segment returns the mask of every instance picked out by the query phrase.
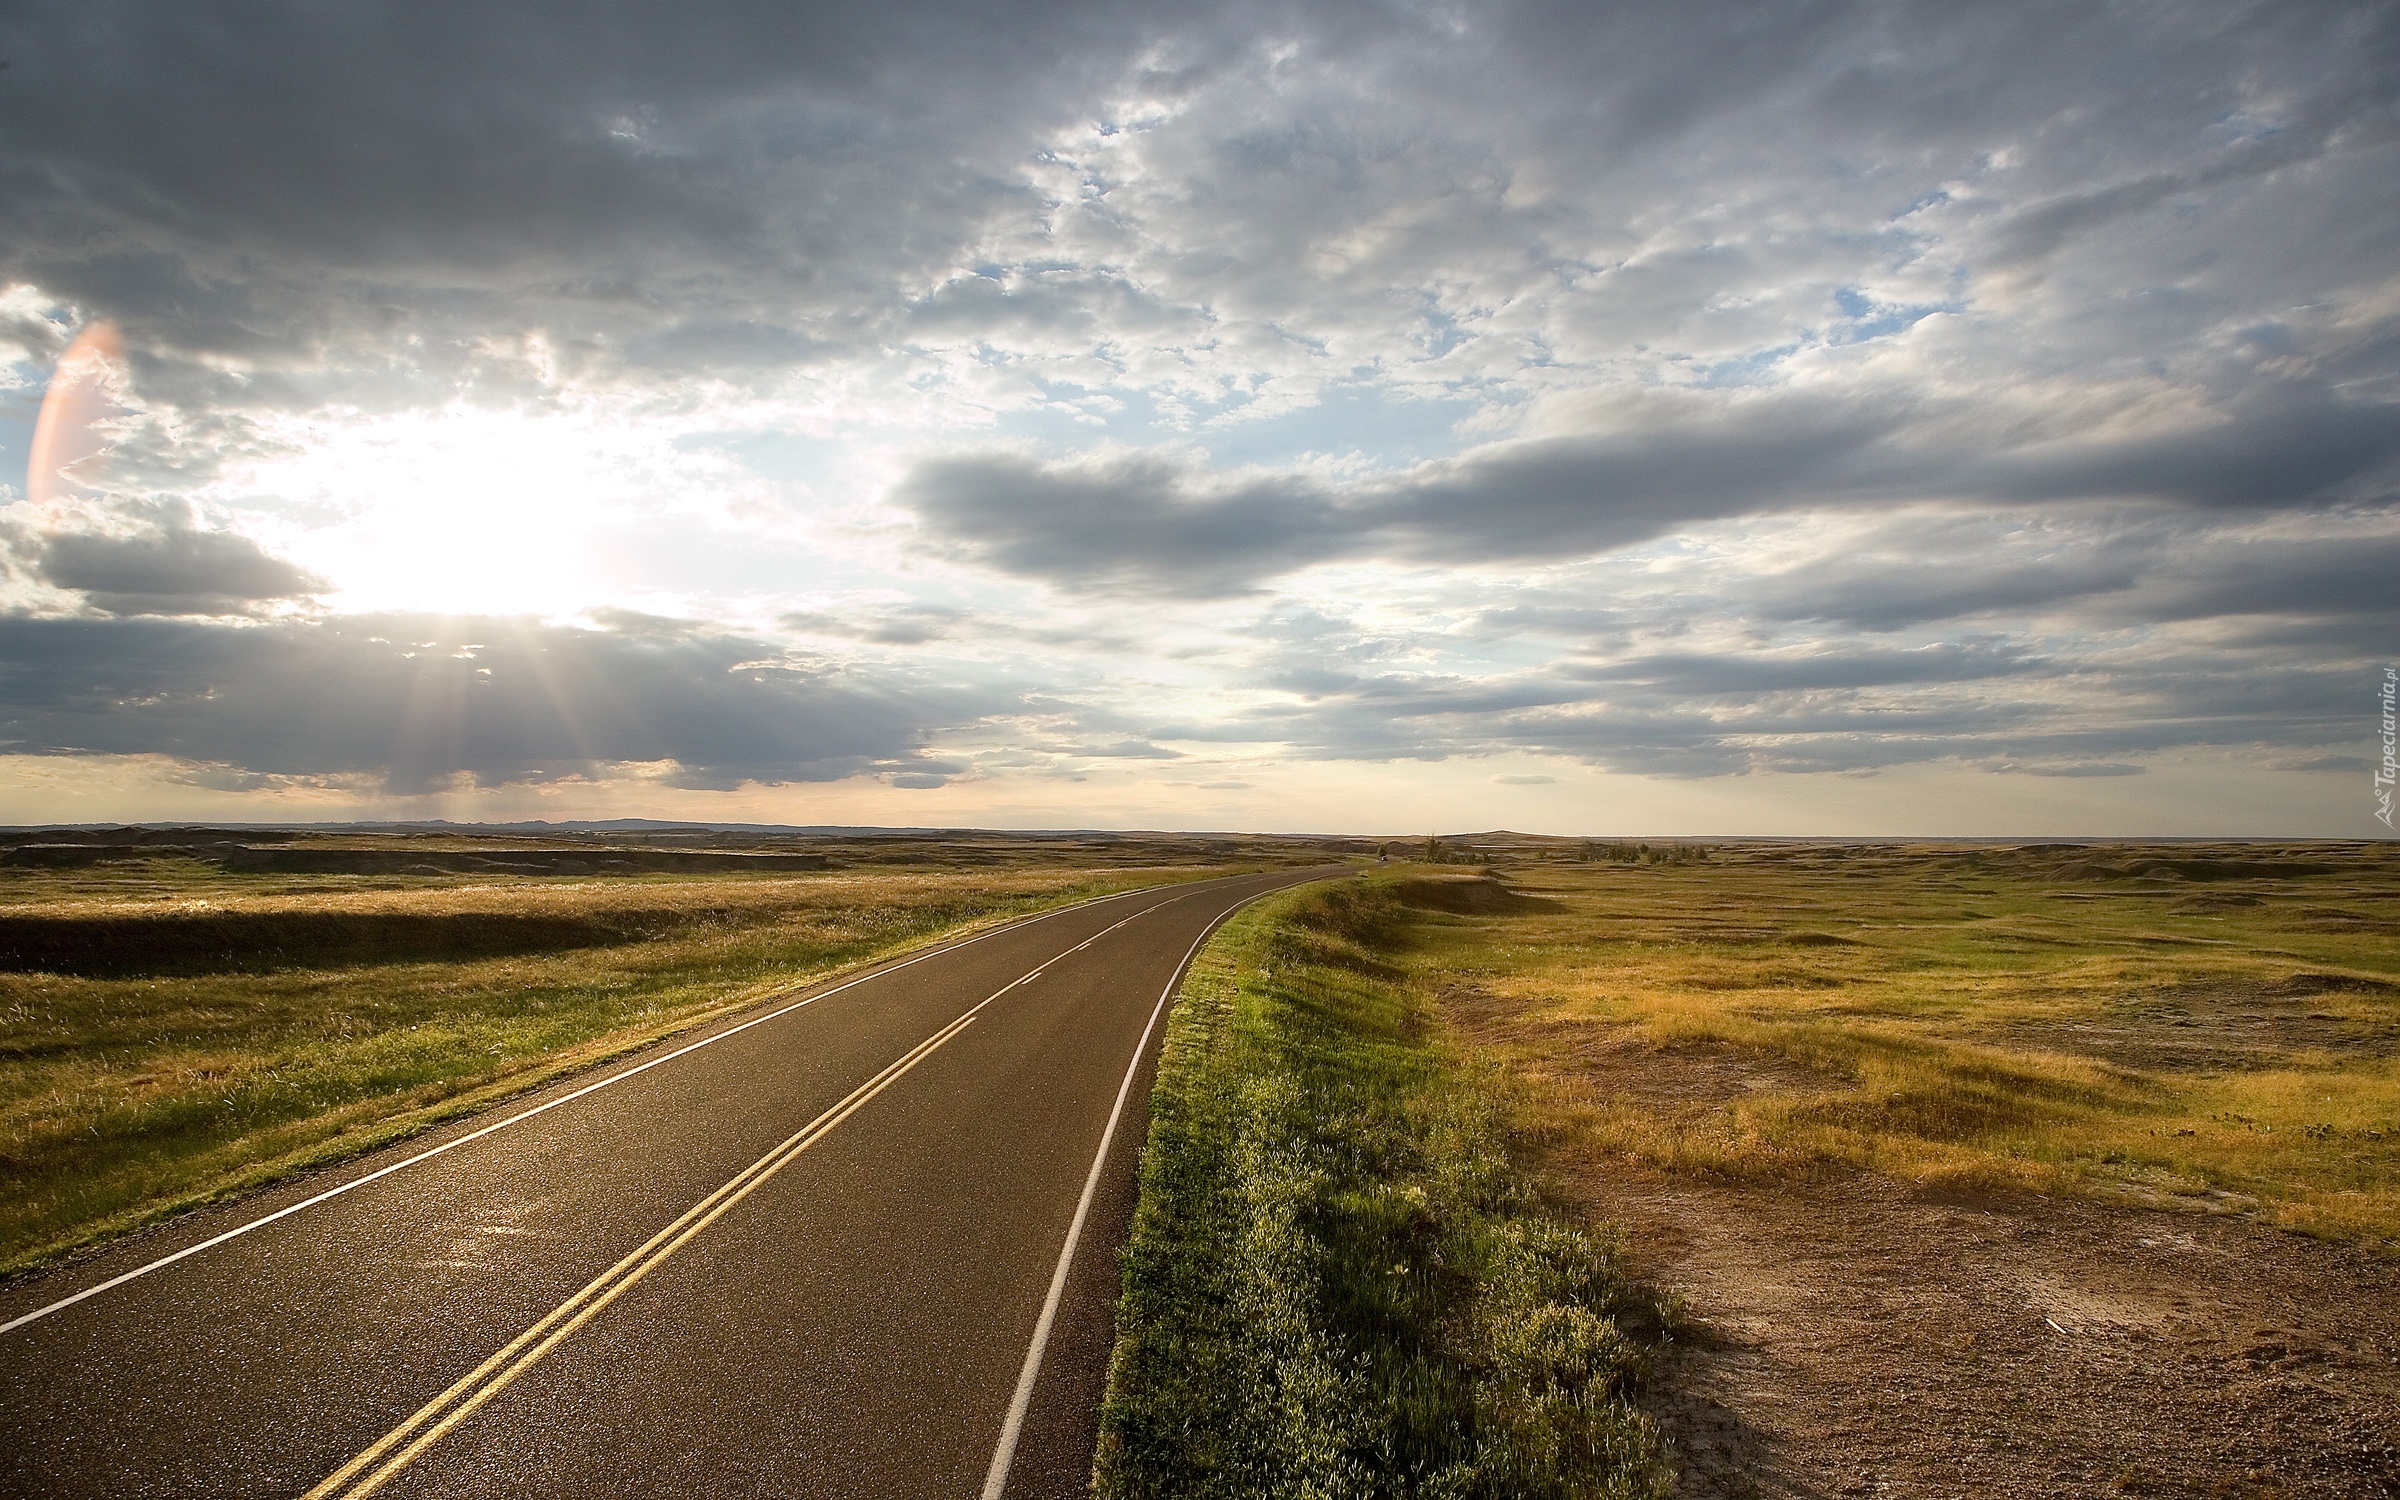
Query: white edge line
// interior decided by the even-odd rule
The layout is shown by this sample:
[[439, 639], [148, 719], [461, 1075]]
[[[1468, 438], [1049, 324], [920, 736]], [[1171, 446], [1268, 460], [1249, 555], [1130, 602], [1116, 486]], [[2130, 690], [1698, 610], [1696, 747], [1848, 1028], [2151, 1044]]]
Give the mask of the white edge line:
[[1055, 1317], [1061, 1304], [1081, 1232], [1101, 1178], [1113, 1138], [1151, 1036], [1165, 1008], [1182, 983], [1188, 967], [1199, 948], [1213, 932], [1242, 907], [1275, 891], [1269, 890], [1245, 898], [1216, 916], [1195, 940], [1176, 967], [1151, 1014], [1122, 1081], [1065, 1238], [1021, 1371], [981, 1493], [981, 1500], [1000, 1500], [1006, 1485]]
[[[543, 1339], [532, 1359], [523, 1358], [525, 1342], [549, 1332], [553, 1321], [598, 1295], [566, 1325], [569, 1333], [719, 1216], [975, 1020], [982, 1009], [1040, 975], [1050, 966], [1137, 919], [1185, 897], [1178, 895], [1129, 915], [993, 992], [820, 1114], [610, 1268], [479, 1367], [310, 1491], [303, 1500], [329, 1495], [431, 1419], [439, 1418], [438, 1431], [446, 1431], [500, 1387], [484, 1380], [498, 1369], [521, 1373], [565, 1336], [562, 1332]], [[419, 1440], [348, 1493], [361, 1496], [386, 1482], [428, 1445]], [[507, 1372], [501, 1385], [517, 1377]]]
[[[503, 1348], [311, 1490], [302, 1500], [332, 1495], [371, 1466], [375, 1471], [346, 1492], [352, 1497], [366, 1496], [390, 1481], [432, 1445], [540, 1361], [627, 1290], [920, 1063], [967, 1028], [996, 993], [934, 1033], [715, 1190]], [[376, 1467], [376, 1462], [404, 1441], [402, 1452]]]
[[1021, 927], [1107, 901], [1175, 888], [1173, 883], [1118, 892], [1008, 922], [979, 934], [930, 949], [710, 1035], [487, 1126], [341, 1184], [16, 1317], [0, 1325], [2, 1335], [320, 1203], [504, 1129], [731, 1036], [890, 973]]
[[[415, 1435], [403, 1450], [346, 1492], [348, 1497], [363, 1497], [382, 1487], [446, 1432], [463, 1420], [710, 1224], [973, 1022], [982, 1010], [1063, 959], [1137, 919], [1192, 894], [1187, 891], [1121, 919], [985, 997], [716, 1190], [492, 1357], [315, 1487], [303, 1500], [332, 1496], [401, 1441]], [[585, 1305], [562, 1327], [553, 1330], [528, 1354], [522, 1346], [579, 1303]], [[1223, 914], [1210, 922], [1210, 931], [1224, 919]], [[419, 1433], [428, 1420], [436, 1425]]]

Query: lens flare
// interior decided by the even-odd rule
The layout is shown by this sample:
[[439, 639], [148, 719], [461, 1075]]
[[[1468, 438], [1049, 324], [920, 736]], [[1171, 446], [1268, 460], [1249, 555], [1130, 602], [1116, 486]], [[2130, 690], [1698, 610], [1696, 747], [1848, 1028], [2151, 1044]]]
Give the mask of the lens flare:
[[27, 478], [27, 499], [37, 507], [91, 486], [97, 475], [93, 472], [106, 444], [101, 422], [119, 407], [124, 374], [123, 342], [116, 324], [101, 321], [83, 329], [58, 360], [41, 406], [31, 444]]

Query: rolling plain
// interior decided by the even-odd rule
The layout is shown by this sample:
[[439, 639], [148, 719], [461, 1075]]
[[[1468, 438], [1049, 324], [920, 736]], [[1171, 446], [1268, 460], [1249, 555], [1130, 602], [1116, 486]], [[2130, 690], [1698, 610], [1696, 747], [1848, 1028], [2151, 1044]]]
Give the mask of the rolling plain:
[[[1205, 947], [1168, 1016], [1135, 1208], [1127, 1157], [1122, 1296], [1106, 1255], [1078, 1271], [1086, 1350], [1116, 1346], [1097, 1423], [1102, 1494], [2393, 1496], [2400, 1486], [2400, 940], [2400, 860], [2384, 845], [1599, 843], [1500, 834], [1387, 846], [1364, 880], [1304, 885], [1246, 908]], [[322, 835], [267, 859], [184, 842], [85, 856], [40, 854], [0, 872], [0, 1138], [10, 1264], [29, 1267], [416, 1135], [461, 1129], [473, 1112], [866, 964], [1110, 892], [1373, 857], [1366, 841], [962, 837], [623, 849], [427, 835], [411, 847]], [[1083, 1484], [1054, 1434], [1041, 1486]]]
[[[133, 830], [71, 844], [49, 834], [0, 868], [0, 1271], [25, 1268], [186, 1209], [367, 1150], [850, 966], [989, 923], [1129, 887], [1323, 859], [1324, 849], [1304, 841], [973, 837], [774, 840], [717, 835], [610, 838], [310, 834]], [[822, 871], [751, 870], [738, 862], [759, 855], [826, 862]], [[613, 856], [624, 863], [721, 864], [716, 872], [604, 868]], [[238, 849], [331, 870], [259, 870]]]
[[1894, 845], [1720, 846], [1705, 860], [1544, 863], [1540, 847], [1497, 848], [1508, 882], [1466, 882], [1418, 926], [1411, 968], [1466, 1067], [1485, 1067], [1513, 1101], [1517, 1143], [1573, 1219], [1616, 1225], [1635, 1273], [1682, 1303], [1688, 1318], [1640, 1398], [1670, 1442], [1681, 1493], [1695, 1495], [2393, 1495], [2400, 1487], [2400, 975], [2400, 860], [2389, 845]]

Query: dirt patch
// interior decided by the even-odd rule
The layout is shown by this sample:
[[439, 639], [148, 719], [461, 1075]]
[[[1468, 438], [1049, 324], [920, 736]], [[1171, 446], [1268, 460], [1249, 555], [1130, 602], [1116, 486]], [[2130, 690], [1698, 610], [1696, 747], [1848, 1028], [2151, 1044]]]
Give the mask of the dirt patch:
[[2244, 981], [2181, 986], [2129, 994], [2109, 1005], [2102, 1016], [2062, 1020], [2022, 1021], [1956, 1030], [1958, 1039], [2081, 1056], [2139, 1070], [2217, 1071], [2280, 1067], [2296, 1052], [2337, 1051], [2349, 1057], [2389, 1057], [2400, 1053], [2400, 1036], [2333, 997], [2345, 993], [2336, 976], [2307, 976], [2266, 984]]
[[2318, 972], [2299, 972], [2275, 981], [2264, 987], [2268, 994], [2300, 996], [2337, 993], [2351, 993], [2383, 997], [2400, 997], [2400, 988], [2387, 980], [2366, 975]]
[[1801, 1189], [1742, 1188], [1682, 1181], [1587, 1161], [1562, 1174], [1585, 1212], [1624, 1225], [1638, 1270], [1685, 1298], [1694, 1321], [1655, 1375], [1644, 1401], [1677, 1448], [1678, 1494], [1691, 1497], [2192, 1495], [2394, 1497], [2400, 1481], [2400, 1302], [2388, 1262], [2239, 1221], [2036, 1199], [1986, 1203], [1926, 1201], [1871, 1178]]
[[[2308, 1240], [2240, 1219], [2042, 1198], [1932, 1192], [1870, 1175], [1784, 1187], [1697, 1179], [1559, 1147], [1545, 1164], [1575, 1210], [1622, 1226], [1635, 1267], [1688, 1304], [1691, 1323], [1662, 1361], [1643, 1399], [1673, 1443], [1683, 1497], [1964, 1497], [2242, 1496], [2400, 1497], [2400, 1265], [2362, 1249]], [[1772, 1066], [1728, 1051], [1644, 1046], [1622, 1029], [1525, 1019], [1506, 1001], [1463, 988], [1442, 995], [1443, 1011], [1466, 1040], [1519, 1048], [1538, 1040], [1553, 1082], [1673, 1114], [1707, 1109], [1760, 1087], [1790, 1087]]]
[[1638, 1103], [1671, 1124], [1692, 1121], [1725, 1104], [1761, 1092], [1809, 1089], [1837, 1082], [1799, 1064], [1705, 1041], [1663, 1046], [1647, 1041], [1635, 1028], [1577, 1020], [1549, 1023], [1523, 1018], [1516, 1003], [1473, 987], [1447, 987], [1439, 997], [1445, 1018], [1455, 1035], [1475, 1046], [1502, 1046], [1544, 1059], [1539, 1078], [1573, 1096], [1592, 1092], [1591, 1081], [1604, 1078], [1609, 1095], [1620, 1101]]

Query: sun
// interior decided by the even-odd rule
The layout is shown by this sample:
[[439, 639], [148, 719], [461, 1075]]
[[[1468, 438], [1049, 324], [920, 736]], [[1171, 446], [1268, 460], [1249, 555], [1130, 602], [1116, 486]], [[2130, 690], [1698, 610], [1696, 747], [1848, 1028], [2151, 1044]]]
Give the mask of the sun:
[[269, 452], [239, 482], [303, 523], [289, 550], [296, 559], [334, 582], [324, 602], [340, 612], [408, 611], [561, 615], [610, 597], [620, 580], [609, 536], [642, 508], [654, 439], [573, 418], [461, 406], [396, 415], [317, 414], [269, 432]]

